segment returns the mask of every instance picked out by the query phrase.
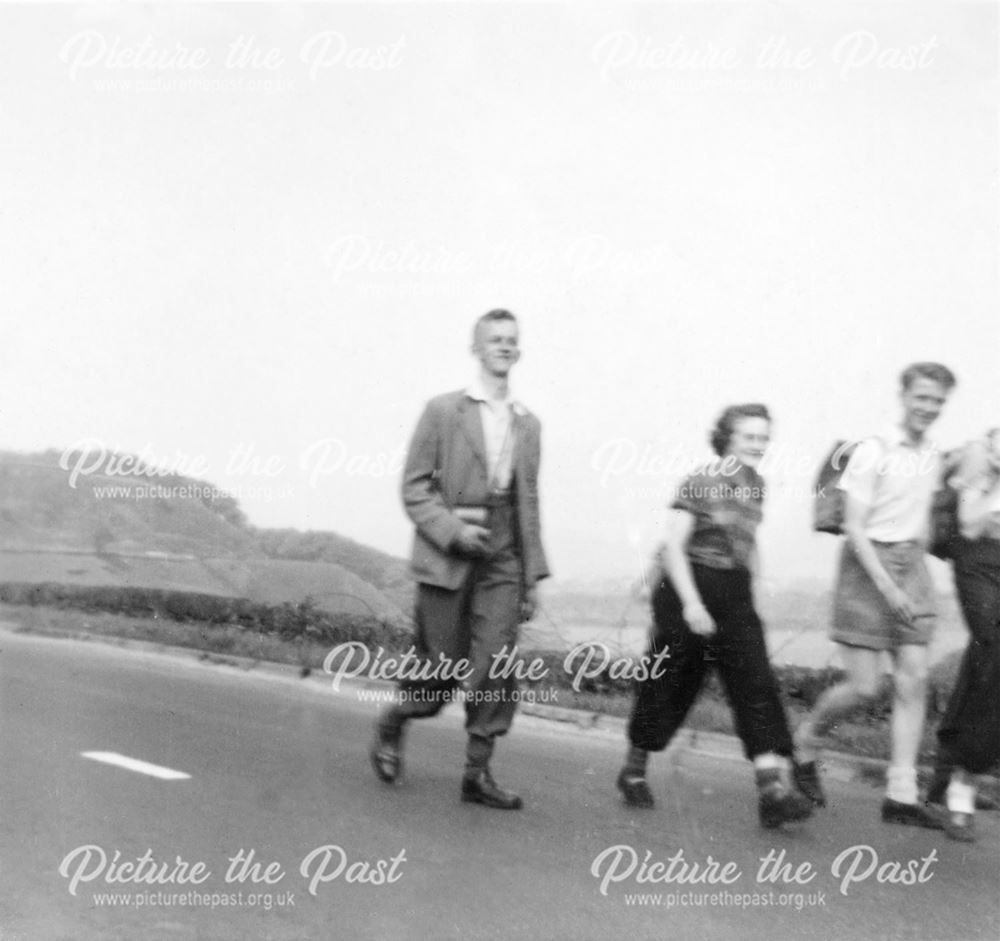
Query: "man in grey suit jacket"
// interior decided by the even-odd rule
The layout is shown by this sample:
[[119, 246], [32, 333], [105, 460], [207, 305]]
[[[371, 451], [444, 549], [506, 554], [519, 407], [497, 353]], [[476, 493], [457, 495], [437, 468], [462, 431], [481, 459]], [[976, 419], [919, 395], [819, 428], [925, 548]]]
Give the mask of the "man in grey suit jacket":
[[532, 618], [536, 605], [536, 583], [549, 574], [540, 536], [537, 478], [540, 458], [540, 421], [509, 395], [508, 375], [520, 356], [517, 319], [507, 310], [493, 310], [479, 318], [474, 328], [472, 351], [480, 363], [477, 378], [468, 389], [439, 395], [427, 404], [410, 444], [403, 478], [402, 501], [416, 528], [410, 569], [419, 583], [416, 605], [416, 645], [425, 666], [420, 678], [401, 681], [397, 703], [380, 715], [370, 755], [376, 774], [385, 782], [395, 782], [401, 770], [403, 729], [409, 719], [436, 715], [461, 684], [464, 688], [468, 741], [461, 799], [503, 809], [520, 809], [521, 798], [497, 786], [488, 767], [495, 739], [509, 730], [516, 708], [517, 679], [494, 667], [498, 653], [516, 646], [519, 622]]

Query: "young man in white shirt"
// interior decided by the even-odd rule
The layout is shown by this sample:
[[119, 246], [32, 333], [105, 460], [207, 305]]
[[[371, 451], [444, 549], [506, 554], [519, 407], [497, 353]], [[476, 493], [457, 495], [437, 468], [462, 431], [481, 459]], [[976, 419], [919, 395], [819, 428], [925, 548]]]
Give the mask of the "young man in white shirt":
[[819, 806], [826, 804], [816, 768], [820, 739], [834, 723], [878, 695], [881, 653], [886, 650], [893, 658], [894, 696], [891, 723], [891, 756], [882, 816], [884, 822], [941, 829], [941, 816], [918, 801], [916, 764], [924, 723], [929, 662], [928, 649], [935, 621], [934, 589], [925, 563], [933, 496], [940, 483], [941, 453], [925, 434], [940, 413], [956, 381], [951, 371], [941, 364], [924, 362], [911, 365], [901, 375], [902, 420], [878, 436], [863, 440], [854, 451], [838, 485], [844, 494], [844, 543], [834, 595], [832, 639], [838, 643], [847, 678], [824, 692], [795, 736], [799, 761], [794, 770], [799, 788]]

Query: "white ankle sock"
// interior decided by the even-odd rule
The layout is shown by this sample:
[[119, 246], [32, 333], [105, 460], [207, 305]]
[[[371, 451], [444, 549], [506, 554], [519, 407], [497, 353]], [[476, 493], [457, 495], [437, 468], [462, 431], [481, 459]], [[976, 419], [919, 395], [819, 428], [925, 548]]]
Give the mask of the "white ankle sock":
[[916, 804], [918, 794], [916, 768], [901, 766], [889, 766], [887, 773], [887, 797], [898, 802], [908, 804]]
[[753, 764], [756, 770], [776, 769], [783, 770], [787, 769], [788, 764], [787, 759], [775, 753], [765, 753], [756, 755], [753, 759]]
[[954, 813], [974, 814], [975, 785], [959, 780], [953, 775], [946, 793], [946, 802], [948, 810]]

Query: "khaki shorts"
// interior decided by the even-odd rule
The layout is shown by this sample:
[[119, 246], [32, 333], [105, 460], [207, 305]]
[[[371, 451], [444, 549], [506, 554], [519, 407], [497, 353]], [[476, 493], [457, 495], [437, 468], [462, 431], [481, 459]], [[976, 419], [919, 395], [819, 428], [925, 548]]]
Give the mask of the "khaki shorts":
[[914, 612], [913, 624], [908, 624], [891, 611], [884, 597], [862, 566], [850, 544], [845, 541], [841, 555], [833, 602], [833, 622], [830, 639], [844, 644], [878, 650], [892, 650], [906, 644], [927, 645], [931, 641], [936, 613], [934, 588], [927, 568], [924, 546], [913, 542], [872, 544], [885, 570], [909, 600]]

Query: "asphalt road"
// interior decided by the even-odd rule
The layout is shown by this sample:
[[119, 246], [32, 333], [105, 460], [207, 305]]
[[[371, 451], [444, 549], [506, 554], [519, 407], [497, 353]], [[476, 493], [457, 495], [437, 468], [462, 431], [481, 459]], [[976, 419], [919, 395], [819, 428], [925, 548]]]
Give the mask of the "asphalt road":
[[[334, 694], [327, 681], [303, 681], [93, 643], [39, 638], [0, 633], [0, 820], [0, 939], [415, 939], [478, 938], [601, 939], [611, 937], [671, 939], [994, 939], [1000, 936], [1000, 818], [982, 814], [978, 844], [949, 842], [942, 834], [880, 824], [878, 793], [864, 784], [830, 782], [832, 806], [804, 826], [779, 832], [758, 829], [749, 765], [738, 761], [679, 752], [655, 764], [652, 783], [661, 801], [654, 811], [634, 812], [622, 806], [613, 785], [624, 744], [615, 738], [522, 716], [497, 753], [496, 777], [525, 796], [522, 813], [494, 811], [458, 802], [463, 740], [458, 711], [414, 726], [408, 740], [406, 780], [394, 788], [375, 781], [365, 757], [376, 704], [361, 701], [356, 688]], [[189, 775], [173, 781], [82, 756], [93, 752], [117, 754]], [[775, 883], [759, 877], [760, 860], [773, 851], [790, 864]], [[705, 875], [711, 856], [716, 878], [728, 863], [728, 883], [680, 882], [684, 862], [689, 876]], [[840, 887], [853, 863], [854, 881]]]

